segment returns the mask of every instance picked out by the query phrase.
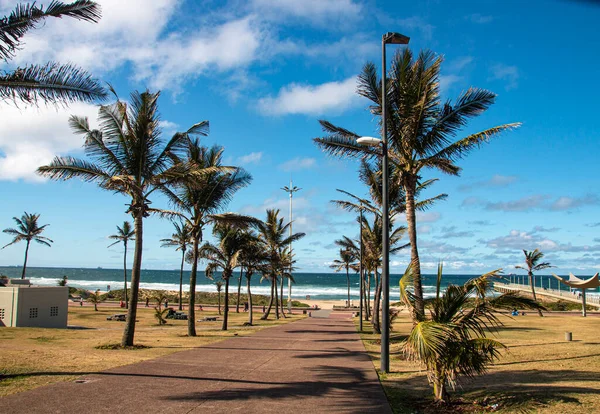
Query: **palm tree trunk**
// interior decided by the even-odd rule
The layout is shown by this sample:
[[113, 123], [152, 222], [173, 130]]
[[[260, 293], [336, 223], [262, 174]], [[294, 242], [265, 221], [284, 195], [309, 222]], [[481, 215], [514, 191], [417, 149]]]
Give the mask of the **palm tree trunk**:
[[224, 300], [223, 319], [222, 330], [225, 331], [227, 330], [228, 317], [229, 307], [229, 288], [230, 276], [225, 277], [225, 295]]
[[281, 288], [280, 292], [281, 292], [280, 296], [280, 300], [281, 314], [283, 318], [288, 318], [285, 316], [284, 309], [284, 304], [283, 300], [284, 296], [283, 297], [284, 280], [285, 280], [282, 274], [281, 279]]
[[179, 297], [179, 311], [182, 311], [183, 307], [182, 306], [182, 291], [183, 275], [183, 271], [185, 256], [185, 249], [182, 249], [182, 259], [180, 269], [180, 278]]
[[409, 240], [411, 245], [411, 264], [414, 277], [414, 288], [415, 302], [413, 320], [420, 319], [424, 316], [424, 306], [420, 262], [417, 245], [416, 217], [415, 198], [416, 179], [412, 179], [407, 183], [405, 184], [406, 212], [407, 225], [408, 225]]
[[124, 288], [125, 302], [125, 306], [128, 310], [129, 306], [128, 300], [127, 283], [127, 268], [126, 270], [127, 264], [126, 258], [127, 256], [127, 243], [128, 242], [124, 241]]
[[134, 342], [135, 327], [137, 311], [137, 305], [141, 272], [143, 245], [143, 211], [138, 209], [134, 218], [135, 236], [134, 260], [132, 268], [131, 285], [131, 291], [130, 304], [127, 315], [126, 324], [121, 343], [122, 346], [133, 346]]
[[240, 297], [242, 280], [243, 272], [243, 267], [240, 267], [240, 271], [239, 278], [237, 293], [236, 309], [236, 313], [239, 313]]
[[363, 305], [364, 309], [363, 312], [364, 320], [367, 321], [370, 319], [369, 316], [370, 309], [369, 308], [367, 298], [367, 290], [366, 273], [363, 272], [363, 281], [362, 279], [363, 287]]
[[349, 271], [348, 267], [346, 267], [347, 285], [347, 307], [350, 307], [350, 286]]
[[273, 278], [271, 278], [271, 292], [270, 301], [268, 307], [265, 312], [261, 318], [261, 320], [266, 320], [268, 317], [270, 313], [274, 300], [274, 287]]
[[379, 334], [381, 333], [380, 320], [381, 322], [379, 307], [380, 309], [380, 302], [382, 290], [381, 278], [378, 275], [377, 269], [375, 273], [376, 286], [373, 307], [372, 322], [374, 331]]
[[195, 304], [196, 284], [197, 276], [198, 254], [199, 236], [195, 234], [193, 242], [193, 255], [192, 266], [190, 276], [189, 302], [188, 319], [188, 336], [192, 337], [196, 336], [195, 321]]
[[253, 323], [253, 311], [252, 296], [250, 288], [251, 282], [250, 277], [247, 277], [247, 295], [249, 306], [249, 324], [252, 325]]
[[220, 315], [222, 314], [221, 309], [221, 301], [220, 290], [218, 290], [218, 314]]
[[27, 240], [25, 253], [24, 260], [24, 264], [23, 266], [21, 279], [24, 279], [25, 277], [27, 264], [28, 256], [28, 251], [30, 243], [30, 240]]
[[371, 274], [369, 271], [367, 279], [367, 300], [368, 318], [371, 318], [372, 315], [371, 310]]
[[274, 278], [274, 282], [275, 290], [274, 288], [275, 298], [275, 309], [276, 319], [280, 319], [279, 312], [279, 301], [277, 287], [278, 280], [276, 276]]
[[[535, 290], [534, 276], [532, 272], [528, 272], [531, 289], [533, 300], [537, 302], [537, 300]], [[540, 317], [543, 317], [543, 314], [541, 310], [539, 309], [538, 308], [538, 313]]]

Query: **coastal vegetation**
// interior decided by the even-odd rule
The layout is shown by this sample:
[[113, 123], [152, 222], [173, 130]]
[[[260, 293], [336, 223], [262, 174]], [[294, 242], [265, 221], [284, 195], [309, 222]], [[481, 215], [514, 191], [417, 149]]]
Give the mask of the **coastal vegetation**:
[[[39, 102], [47, 104], [63, 105], [77, 101], [92, 101], [105, 99], [107, 94], [99, 81], [77, 66], [52, 62], [41, 65], [33, 64], [3, 71], [0, 77], [0, 100], [16, 105], [20, 103], [37, 105]], [[101, 8], [96, 2], [88, 0], [78, 0], [71, 3], [66, 3], [59, 1], [53, 1], [45, 8], [37, 6], [35, 2], [31, 4], [17, 4], [11, 14], [0, 19], [0, 58], [7, 62], [14, 58], [17, 51], [23, 47], [23, 38], [30, 30], [39, 27], [47, 18], [61, 18], [66, 17], [88, 22], [95, 23], [99, 21], [101, 16]]]
[[[496, 95], [489, 91], [472, 87], [461, 94], [453, 104], [449, 101], [442, 104], [439, 79], [442, 57], [430, 51], [422, 51], [415, 57], [409, 48], [393, 56], [391, 68], [387, 76], [387, 106], [388, 155], [390, 163], [398, 173], [390, 176], [404, 189], [406, 216], [411, 252], [411, 263], [414, 275], [415, 319], [424, 316], [424, 302], [417, 239], [416, 192], [425, 170], [433, 169], [449, 175], [458, 175], [461, 169], [454, 162], [501, 133], [518, 127], [520, 123], [512, 123], [491, 127], [456, 140], [456, 136], [466, 125], [469, 120], [485, 112], [495, 101]], [[381, 150], [359, 145], [356, 141], [360, 135], [321, 119], [325, 136], [313, 139], [315, 143], [327, 153], [335, 156], [374, 159], [381, 156]], [[376, 118], [381, 129], [382, 100], [381, 81], [374, 63], [366, 63], [358, 79], [357, 93], [371, 101], [370, 111]]]
[[125, 221], [122, 227], [117, 226], [117, 233], [108, 237], [111, 239], [116, 240], [115, 242], [108, 246], [109, 248], [117, 244], [122, 242], [124, 250], [123, 257], [124, 285], [124, 291], [125, 307], [128, 308], [129, 304], [128, 300], [127, 277], [127, 254], [128, 242], [135, 239], [135, 232], [132, 227], [129, 221]]
[[161, 239], [161, 247], [175, 247], [177, 251], [182, 251], [182, 256], [180, 268], [179, 293], [179, 310], [182, 311], [183, 289], [183, 271], [186, 253], [187, 249], [192, 242], [191, 228], [187, 223], [179, 222], [174, 222], [175, 231], [169, 239]]
[[[544, 255], [539, 249], [536, 249], [532, 251], [523, 250], [525, 258], [525, 266], [519, 265], [514, 266], [517, 269], [522, 269], [527, 271], [529, 279], [529, 283], [531, 288], [531, 293], [534, 301], [538, 300], [537, 299], [535, 291], [535, 284], [534, 271], [536, 272], [542, 270], [553, 267], [548, 262], [544, 262], [540, 263]], [[538, 309], [539, 316], [542, 317], [543, 315], [542, 310]]]
[[13, 217], [17, 227], [4, 229], [3, 232], [14, 237], [12, 241], [4, 246], [3, 249], [11, 245], [24, 241], [26, 242], [24, 260], [21, 279], [25, 279], [30, 244], [32, 241], [50, 247], [53, 240], [41, 235], [49, 224], [41, 225], [38, 224], [39, 214], [30, 214], [25, 211], [21, 218]]
[[85, 152], [89, 159], [80, 159], [69, 156], [57, 157], [48, 165], [39, 167], [38, 174], [54, 180], [66, 180], [78, 178], [86, 182], [96, 183], [100, 188], [127, 196], [130, 200], [129, 207], [126, 212], [133, 217], [135, 234], [134, 257], [131, 280], [131, 299], [122, 340], [122, 346], [132, 346], [134, 342], [135, 327], [143, 248], [143, 220], [153, 213], [161, 213], [162, 210], [150, 207], [150, 197], [157, 191], [167, 191], [167, 187], [192, 176], [200, 178], [207, 172], [213, 172], [219, 168], [214, 167], [204, 170], [188, 163], [180, 162], [178, 156], [186, 152], [191, 137], [206, 134], [207, 122], [196, 123], [184, 132], [177, 132], [167, 142], [162, 139], [158, 109], [158, 99], [161, 93], [141, 92], [136, 91], [131, 93], [129, 102], [121, 101], [115, 93], [116, 103], [100, 106], [98, 114], [101, 129], [91, 129], [88, 118], [71, 115], [69, 123], [74, 133], [83, 136]]

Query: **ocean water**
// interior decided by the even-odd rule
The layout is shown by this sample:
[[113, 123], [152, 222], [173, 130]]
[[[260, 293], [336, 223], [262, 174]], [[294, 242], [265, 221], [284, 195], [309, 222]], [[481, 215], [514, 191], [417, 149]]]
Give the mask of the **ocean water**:
[[[65, 274], [68, 278], [68, 286], [82, 288], [90, 290], [107, 290], [108, 285], [112, 289], [123, 289], [123, 269], [57, 268], [28, 267], [26, 276], [34, 285], [51, 286], [56, 286], [58, 282]], [[316, 300], [347, 299], [346, 273], [294, 273], [295, 283], [292, 287], [292, 297], [299, 300], [304, 299], [308, 296], [312, 299]], [[179, 290], [179, 270], [142, 270], [140, 288], [152, 289]], [[211, 292], [216, 292], [215, 281], [206, 278], [203, 272], [199, 271], [196, 291]], [[260, 282], [260, 275], [253, 275], [251, 288], [253, 293], [268, 295], [270, 291], [270, 286], [267, 281]], [[436, 275], [423, 275], [424, 296], [434, 296]], [[461, 284], [478, 275], [445, 275], [443, 279], [443, 286], [450, 284]], [[391, 274], [390, 279], [390, 297], [392, 301], [399, 300], [399, 280], [401, 275]], [[351, 300], [359, 300], [359, 279], [357, 274], [350, 273]], [[12, 278], [20, 278], [21, 272], [21, 267], [0, 267], [0, 273]], [[183, 279], [184, 283], [183, 288], [186, 292], [189, 287], [189, 271], [184, 271]], [[231, 282], [231, 291], [237, 289], [238, 271]], [[541, 282], [543, 286], [548, 286], [548, 276], [541, 276]], [[242, 282], [242, 292], [246, 291], [246, 278]], [[552, 278], [550, 282], [555, 289], [557, 281]], [[287, 283], [284, 289], [284, 296], [287, 297]], [[130, 278], [130, 271], [128, 271], [128, 282]]]

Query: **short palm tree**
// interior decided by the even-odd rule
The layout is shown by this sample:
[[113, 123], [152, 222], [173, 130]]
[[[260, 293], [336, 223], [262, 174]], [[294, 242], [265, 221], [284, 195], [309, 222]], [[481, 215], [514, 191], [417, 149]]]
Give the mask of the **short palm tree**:
[[111, 239], [116, 240], [116, 241], [108, 246], [109, 248], [117, 244], [122, 242], [124, 247], [124, 256], [123, 260], [124, 268], [124, 287], [125, 305], [127, 309], [129, 305], [128, 299], [127, 280], [127, 256], [128, 242], [135, 239], [135, 232], [132, 227], [129, 221], [125, 221], [122, 227], [117, 226], [117, 233], [108, 237]]
[[13, 218], [18, 228], [8, 228], [3, 230], [3, 232], [14, 236], [13, 241], [4, 246], [3, 249], [11, 245], [22, 241], [26, 241], [26, 247], [21, 279], [25, 278], [28, 257], [28, 253], [31, 241], [50, 247], [53, 240], [43, 236], [41, 234], [49, 224], [39, 226], [38, 224], [39, 214], [30, 214], [25, 211], [21, 218], [13, 217]]
[[339, 259], [334, 259], [330, 267], [337, 272], [344, 270], [346, 271], [347, 285], [347, 306], [350, 307], [350, 284], [349, 271], [356, 258], [349, 250], [340, 249], [339, 254]]
[[87, 297], [87, 301], [94, 304], [94, 310], [98, 312], [98, 304], [104, 301], [105, 299], [106, 298], [101, 295], [99, 290], [95, 291], [97, 292], [91, 293], [90, 293], [88, 299]]
[[249, 231], [246, 236], [244, 246], [243, 244], [240, 260], [245, 269], [245, 276], [247, 284], [247, 295], [249, 307], [249, 314], [248, 325], [253, 325], [253, 303], [251, 289], [251, 282], [252, 276], [256, 273], [263, 273], [268, 271], [268, 263], [269, 257], [264, 249], [263, 249], [256, 236], [252, 231]]
[[[498, 296], [488, 295], [492, 284], [488, 281], [497, 276], [502, 269], [493, 271], [468, 281], [463, 286], [449, 285], [442, 292], [442, 264], [438, 268], [436, 296], [425, 301], [425, 307], [429, 310], [429, 314], [416, 320], [409, 335], [404, 340], [403, 351], [407, 358], [425, 366], [429, 382], [433, 387], [435, 401], [447, 402], [449, 397], [447, 390], [448, 385], [454, 388], [460, 376], [472, 377], [485, 373], [489, 365], [498, 359], [502, 350], [506, 348], [502, 343], [488, 337], [488, 333], [503, 325], [497, 314], [502, 311], [518, 308], [540, 309], [535, 301], [509, 293]], [[411, 291], [413, 283], [412, 265], [410, 264], [400, 282], [401, 298], [409, 308], [416, 306], [416, 297]]]
[[71, 116], [69, 122], [73, 132], [84, 136], [84, 151], [91, 160], [87, 160], [70, 157], [56, 157], [49, 165], [40, 167], [37, 172], [43, 176], [58, 180], [65, 180], [79, 178], [87, 182], [95, 182], [100, 188], [126, 195], [131, 199], [127, 212], [133, 216], [135, 235], [135, 245], [131, 281], [131, 300], [121, 344], [125, 346], [133, 346], [143, 248], [143, 220], [151, 213], [163, 213], [163, 211], [150, 207], [150, 196], [157, 191], [165, 190], [166, 186], [191, 176], [201, 177], [205, 172], [199, 170], [194, 166], [180, 162], [177, 156], [184, 154], [191, 136], [205, 134], [207, 122], [199, 122], [186, 131], [175, 133], [171, 139], [165, 142], [161, 139], [160, 119], [158, 109], [159, 92], [155, 93], [145, 92], [136, 92], [131, 93], [129, 103], [117, 99], [116, 103], [100, 107], [98, 116], [101, 129], [91, 129], [87, 118]]
[[175, 230], [170, 239], [161, 239], [161, 247], [175, 247], [177, 251], [182, 251], [182, 257], [180, 269], [179, 300], [179, 310], [182, 311], [182, 296], [183, 274], [183, 270], [187, 249], [192, 241], [191, 229], [188, 223], [179, 222], [181, 223], [174, 222]]
[[[537, 301], [535, 290], [534, 270], [536, 272], [542, 270], [553, 267], [549, 262], [540, 262], [544, 256], [542, 252], [537, 249], [533, 251], [523, 250], [525, 257], [525, 266], [518, 265], [514, 268], [526, 270], [528, 273], [529, 279], [533, 300]], [[543, 316], [541, 309], [538, 309], [539, 316]]]
[[[41, 101], [45, 103], [64, 104], [76, 101], [92, 101], [106, 98], [106, 93], [100, 82], [78, 67], [68, 64], [60, 64], [51, 62], [44, 65], [32, 65], [7, 71], [0, 75], [0, 100], [7, 102], [18, 103], [35, 104]], [[30, 29], [34, 29], [49, 17], [61, 18], [68, 17], [94, 23], [99, 21], [101, 16], [101, 8], [96, 2], [88, 0], [78, 0], [71, 3], [65, 3], [58, 1], [51, 1], [47, 8], [39, 7], [34, 2], [30, 4], [18, 4], [9, 16], [0, 19], [0, 56], [4, 61], [8, 61], [15, 56], [15, 52], [20, 49], [23, 43], [22, 38]]]
[[277, 296], [277, 282], [285, 268], [286, 264], [283, 257], [285, 250], [289, 245], [305, 236], [305, 233], [295, 233], [290, 236], [288, 234], [290, 223], [284, 224], [284, 219], [279, 217], [279, 209], [267, 209], [267, 217], [265, 221], [258, 220], [253, 224], [257, 231], [259, 242], [262, 248], [268, 256], [268, 269], [263, 273], [271, 283], [271, 298], [268, 307], [261, 318], [266, 321], [275, 302], [276, 318], [279, 319], [279, 310]]
[[[439, 76], [442, 58], [429, 51], [422, 51], [415, 59], [410, 48], [394, 56], [391, 68], [387, 76], [387, 107], [388, 155], [390, 164], [398, 171], [396, 178], [404, 190], [408, 228], [416, 303], [414, 318], [424, 315], [423, 294], [420, 263], [418, 251], [415, 195], [423, 170], [434, 169], [450, 175], [459, 175], [460, 169], [455, 162], [477, 147], [504, 131], [519, 127], [518, 122], [492, 127], [455, 141], [456, 134], [466, 125], [468, 120], [483, 113], [495, 102], [496, 95], [486, 90], [471, 88], [461, 94], [455, 103], [441, 101]], [[382, 156], [381, 150], [364, 147], [355, 142], [360, 135], [321, 119], [321, 124], [327, 136], [313, 139], [316, 144], [329, 154], [341, 156], [377, 158]], [[371, 101], [370, 112], [379, 118], [379, 128], [382, 128], [381, 115], [381, 83], [374, 64], [368, 62], [359, 76], [357, 93]]]
[[[206, 225], [218, 221], [220, 216], [216, 214], [222, 211], [238, 190], [248, 185], [251, 180], [251, 176], [241, 168], [227, 167], [222, 165], [223, 148], [215, 146], [210, 148], [200, 145], [198, 138], [188, 141], [184, 158], [185, 162], [197, 168], [212, 171], [200, 177], [192, 177], [171, 187], [167, 192], [170, 202], [178, 212], [177, 216], [189, 226], [192, 240], [190, 281], [189, 298], [188, 336], [196, 336], [195, 303], [199, 247], [203, 239], [203, 232]], [[204, 135], [208, 134], [208, 123], [205, 124]]]
[[240, 265], [240, 256], [245, 243], [245, 232], [228, 224], [218, 224], [214, 226], [213, 233], [218, 244], [205, 243], [201, 248], [198, 256], [208, 262], [205, 273], [208, 278], [212, 279], [217, 269], [221, 269], [221, 277], [224, 282], [225, 290], [223, 319], [222, 330], [227, 330], [228, 324], [229, 302], [229, 290], [230, 280], [233, 274], [234, 269]]

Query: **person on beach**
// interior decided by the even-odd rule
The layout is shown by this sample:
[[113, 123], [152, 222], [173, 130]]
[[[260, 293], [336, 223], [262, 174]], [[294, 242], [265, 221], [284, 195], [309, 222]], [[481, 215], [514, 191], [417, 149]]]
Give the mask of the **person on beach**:
[[149, 307], [149, 297], [146, 297], [145, 307]]
[[248, 302], [245, 302], [244, 305], [244, 312], [248, 312]]

